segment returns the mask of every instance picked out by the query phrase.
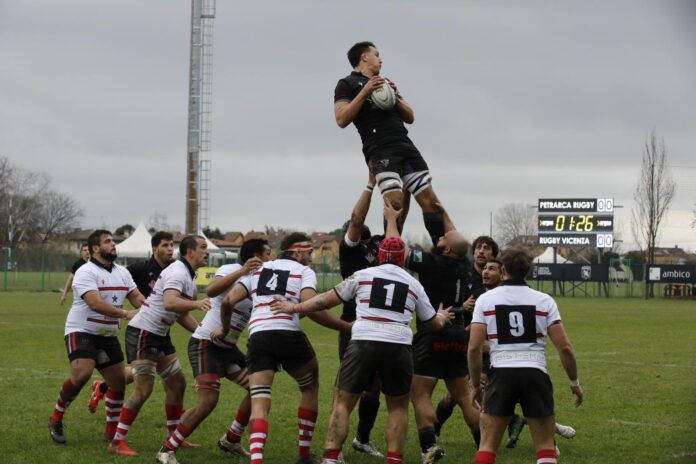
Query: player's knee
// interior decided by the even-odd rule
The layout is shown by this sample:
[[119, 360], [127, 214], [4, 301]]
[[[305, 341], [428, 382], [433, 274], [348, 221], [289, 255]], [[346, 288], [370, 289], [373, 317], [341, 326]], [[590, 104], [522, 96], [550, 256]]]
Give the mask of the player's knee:
[[185, 378], [181, 375], [176, 375], [181, 373], [182, 369], [179, 359], [175, 357], [175, 359], [161, 369], [157, 372], [162, 380], [169, 383], [181, 383], [182, 381], [185, 386]]
[[88, 383], [91, 377], [91, 372], [87, 373], [80, 372], [76, 373], [72, 373], [70, 377], [70, 381], [76, 388], [81, 389]]
[[220, 387], [220, 377], [216, 375], [212, 374], [206, 374], [197, 377], [195, 383], [195, 389], [198, 393], [202, 390], [206, 390], [214, 392], [219, 393]]
[[300, 389], [304, 391], [305, 390], [318, 389], [318, 373], [313, 371], [295, 379]]
[[154, 377], [156, 373], [156, 365], [152, 363], [140, 363], [138, 364], [132, 364], [131, 368], [134, 380], [140, 377]]

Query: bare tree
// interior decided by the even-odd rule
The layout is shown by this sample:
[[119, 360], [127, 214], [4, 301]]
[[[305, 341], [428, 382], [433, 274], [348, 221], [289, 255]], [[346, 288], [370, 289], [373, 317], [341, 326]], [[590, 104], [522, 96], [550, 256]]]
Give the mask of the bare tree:
[[168, 222], [167, 214], [161, 213], [156, 212], [149, 217], [149, 221], [150, 229], [155, 229], [155, 231], [163, 231], [172, 230]]
[[36, 226], [38, 231], [43, 234], [43, 238], [42, 242], [46, 243], [57, 234], [67, 232], [76, 226], [77, 220], [83, 216], [83, 212], [77, 203], [73, 198], [66, 194], [54, 191], [49, 191], [43, 193], [40, 197], [40, 205], [38, 213]]
[[[655, 251], [663, 219], [668, 210], [675, 193], [676, 185], [669, 171], [667, 163], [667, 150], [662, 139], [658, 140], [654, 129], [645, 144], [642, 160], [641, 170], [634, 194], [634, 204], [632, 210], [632, 232], [637, 245], [646, 253], [646, 262], [649, 266], [654, 263]], [[652, 286], [648, 289], [646, 281], [646, 298], [652, 295]]]
[[536, 214], [533, 208], [523, 203], [509, 203], [502, 206], [495, 215], [496, 239], [503, 246], [515, 239], [537, 234]]
[[40, 193], [47, 189], [49, 182], [47, 176], [23, 170], [12, 166], [7, 163], [4, 168], [7, 177], [4, 184], [1, 188], [3, 194], [0, 198], [0, 226], [2, 242], [7, 242], [13, 245], [24, 239], [28, 233], [34, 230], [36, 226], [41, 205], [39, 199]]

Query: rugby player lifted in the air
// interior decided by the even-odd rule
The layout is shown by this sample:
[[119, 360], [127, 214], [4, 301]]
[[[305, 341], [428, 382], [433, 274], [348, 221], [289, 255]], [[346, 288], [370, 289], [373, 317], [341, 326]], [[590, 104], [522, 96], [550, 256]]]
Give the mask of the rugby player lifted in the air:
[[[388, 81], [379, 75], [383, 63], [379, 52], [372, 42], [359, 42], [351, 47], [347, 55], [353, 70], [351, 74], [339, 80], [335, 89], [334, 102], [335, 119], [339, 127], [344, 128], [353, 123], [361, 136], [365, 161], [372, 165], [378, 186], [384, 198], [388, 199], [394, 208], [398, 210], [403, 207], [404, 199], [402, 188], [406, 187], [415, 198], [422, 210], [426, 228], [434, 244], [444, 235], [444, 227], [442, 209], [430, 184], [431, 180], [427, 165], [420, 153], [408, 136], [404, 123], [410, 124], [414, 123], [414, 113], [412, 108], [402, 97], [393, 81], [388, 80], [396, 96], [396, 104], [391, 110], [381, 110], [372, 103], [371, 93]], [[403, 216], [400, 220], [400, 229], [404, 219]]]

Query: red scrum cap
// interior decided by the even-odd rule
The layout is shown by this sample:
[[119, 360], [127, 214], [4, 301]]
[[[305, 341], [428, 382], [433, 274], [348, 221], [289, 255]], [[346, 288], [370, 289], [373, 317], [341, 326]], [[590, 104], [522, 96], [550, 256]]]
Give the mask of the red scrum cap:
[[405, 249], [405, 245], [402, 239], [398, 237], [387, 237], [379, 244], [378, 260], [379, 264], [391, 263], [399, 266], [403, 266]]

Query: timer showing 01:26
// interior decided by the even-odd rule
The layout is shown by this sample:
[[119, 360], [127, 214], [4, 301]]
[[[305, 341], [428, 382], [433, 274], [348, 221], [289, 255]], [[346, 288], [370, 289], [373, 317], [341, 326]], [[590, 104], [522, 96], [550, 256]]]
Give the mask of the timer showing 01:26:
[[540, 213], [538, 219], [538, 228], [539, 232], [567, 232], [586, 233], [609, 232], [613, 231], [613, 215], [599, 214], [548, 214]]

